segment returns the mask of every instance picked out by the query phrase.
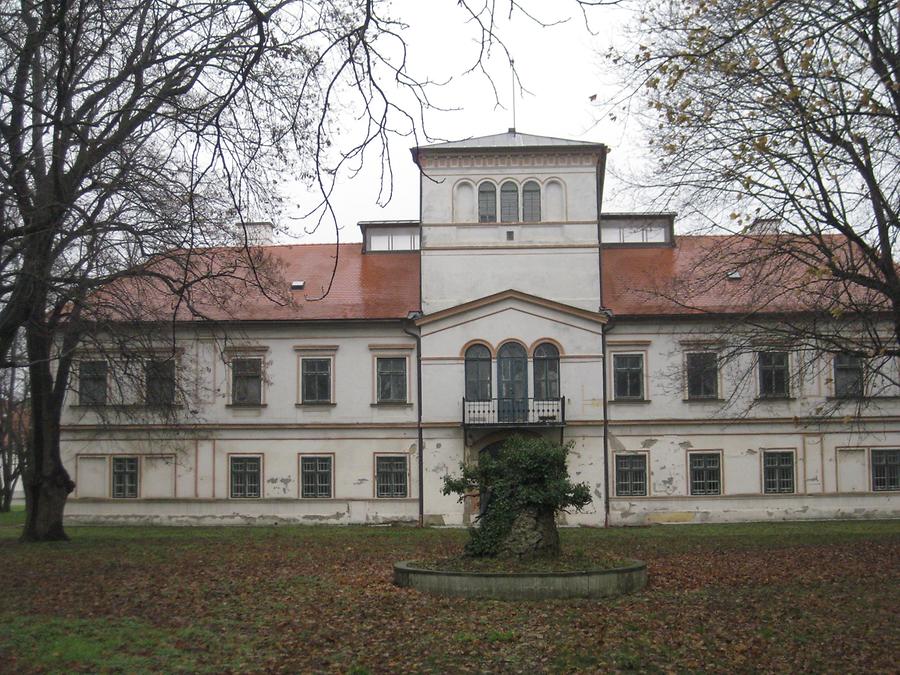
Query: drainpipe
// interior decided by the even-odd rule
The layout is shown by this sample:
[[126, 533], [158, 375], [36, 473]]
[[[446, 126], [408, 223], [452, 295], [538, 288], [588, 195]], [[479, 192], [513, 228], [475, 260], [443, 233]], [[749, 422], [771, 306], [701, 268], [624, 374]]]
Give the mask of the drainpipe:
[[[418, 527], [424, 527], [424, 462], [423, 451], [424, 447], [422, 422], [423, 418], [422, 409], [422, 402], [423, 398], [422, 389], [421, 342], [421, 337], [418, 331], [411, 331], [405, 326], [402, 331], [416, 340], [416, 365], [417, 389], [416, 395], [418, 454], [418, 490], [419, 494], [418, 505]], [[421, 311], [409, 312], [408, 318], [412, 321], [422, 316]]]
[[[612, 327], [607, 324], [601, 327], [601, 367], [602, 379], [603, 453], [604, 499], [604, 527], [609, 527], [610, 501], [609, 452], [608, 398], [607, 389], [608, 380], [607, 373], [607, 361], [606, 334]], [[602, 213], [603, 195], [608, 148], [603, 145], [596, 169], [596, 202], [597, 224], [598, 258], [598, 273], [599, 311], [604, 311], [603, 300], [602, 255]]]

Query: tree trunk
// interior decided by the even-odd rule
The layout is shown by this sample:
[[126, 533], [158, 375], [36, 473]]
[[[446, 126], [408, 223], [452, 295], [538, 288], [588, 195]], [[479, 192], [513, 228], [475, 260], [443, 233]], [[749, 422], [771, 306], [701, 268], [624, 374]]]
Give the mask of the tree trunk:
[[0, 495], [0, 513], [8, 513], [11, 509], [12, 490], [4, 489]]
[[499, 546], [498, 557], [521, 560], [537, 558], [557, 558], [560, 553], [560, 543], [553, 510], [529, 510], [518, 514], [508, 534]]

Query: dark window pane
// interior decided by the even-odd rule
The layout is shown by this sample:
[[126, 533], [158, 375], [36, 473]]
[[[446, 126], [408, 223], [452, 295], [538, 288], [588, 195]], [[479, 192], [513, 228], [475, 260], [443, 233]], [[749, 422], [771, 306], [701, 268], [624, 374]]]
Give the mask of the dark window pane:
[[377, 402], [407, 402], [407, 385], [406, 358], [377, 358]]
[[794, 454], [790, 452], [764, 452], [764, 492], [772, 494], [794, 492]]
[[496, 188], [492, 183], [486, 182], [480, 184], [478, 190], [478, 198], [479, 222], [496, 222]]
[[232, 457], [231, 462], [231, 498], [260, 498], [261, 472], [261, 459], [257, 457]]
[[759, 360], [760, 388], [760, 396], [764, 398], [781, 398], [789, 396], [789, 361], [787, 352], [760, 352], [758, 356]]
[[721, 491], [720, 457], [718, 453], [692, 453], [690, 457], [690, 495], [719, 495]]
[[718, 383], [717, 354], [713, 352], [699, 352], [686, 354], [687, 381], [688, 399], [714, 399], [718, 397]]
[[150, 361], [145, 364], [146, 404], [151, 405], [172, 405], [175, 400], [176, 383], [175, 378], [175, 363], [172, 359], [165, 361]]
[[878, 491], [893, 491], [900, 490], [900, 450], [895, 449], [885, 450], [880, 449], [876, 450], [872, 449], [873, 490]]
[[301, 481], [302, 490], [301, 494], [303, 498], [331, 498], [332, 457], [325, 456], [320, 457], [301, 457]]
[[541, 219], [541, 192], [539, 184], [534, 181], [527, 181], [523, 187], [523, 215], [522, 220], [525, 222], [539, 222]]
[[393, 498], [407, 498], [407, 458], [403, 456], [378, 456], [376, 460], [376, 497]]
[[534, 367], [535, 399], [540, 400], [560, 399], [560, 366], [558, 349], [553, 344], [543, 343], [536, 348], [534, 354]]
[[863, 359], [859, 356], [839, 354], [834, 356], [834, 389], [836, 397], [847, 398], [857, 398], [863, 396]]
[[483, 401], [490, 400], [492, 396], [491, 371], [491, 353], [485, 345], [472, 345], [465, 353], [465, 383], [466, 399], [472, 401]]
[[113, 498], [137, 498], [138, 494], [138, 458], [134, 457], [114, 457], [112, 460], [112, 494]]
[[646, 455], [616, 455], [616, 496], [647, 496]]
[[501, 222], [516, 222], [519, 220], [518, 215], [518, 186], [514, 183], [509, 181], [502, 184], [501, 189]]
[[614, 399], [629, 399], [640, 400], [644, 399], [643, 384], [644, 379], [643, 370], [643, 356], [638, 354], [615, 354], [613, 358], [614, 382]]
[[79, 365], [79, 405], [105, 405], [107, 401], [107, 373], [108, 367], [106, 361], [98, 360], [94, 361], [81, 361]]
[[232, 359], [232, 403], [239, 405], [260, 405], [262, 401], [262, 360], [257, 358], [249, 359]]
[[498, 373], [498, 420], [504, 423], [525, 421], [528, 416], [528, 394], [527, 353], [523, 346], [517, 343], [505, 343], [498, 351], [497, 367]]
[[331, 359], [302, 359], [302, 403], [331, 403]]

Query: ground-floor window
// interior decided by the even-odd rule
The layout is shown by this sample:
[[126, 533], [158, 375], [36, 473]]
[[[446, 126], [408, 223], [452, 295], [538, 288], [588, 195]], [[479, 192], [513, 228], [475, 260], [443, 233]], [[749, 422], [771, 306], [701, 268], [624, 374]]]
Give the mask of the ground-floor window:
[[719, 453], [693, 453], [689, 455], [690, 475], [690, 495], [721, 495], [721, 465]]
[[764, 492], [768, 494], [794, 493], [794, 452], [776, 452], [766, 451], [764, 455]]
[[231, 485], [230, 494], [231, 498], [259, 498], [261, 482], [261, 457], [232, 457], [230, 461], [230, 481]]
[[878, 450], [872, 449], [872, 482], [874, 491], [891, 491], [900, 490], [900, 449]]
[[138, 478], [139, 474], [138, 461], [138, 457], [114, 457], [112, 460], [112, 494], [113, 498], [137, 498], [138, 494]]
[[404, 498], [408, 496], [407, 470], [407, 456], [376, 456], [376, 496], [380, 498]]
[[302, 456], [301, 461], [301, 498], [332, 498], [332, 456]]
[[616, 490], [616, 496], [647, 496], [647, 471], [645, 454], [636, 454], [634, 455], [617, 455], [615, 468]]

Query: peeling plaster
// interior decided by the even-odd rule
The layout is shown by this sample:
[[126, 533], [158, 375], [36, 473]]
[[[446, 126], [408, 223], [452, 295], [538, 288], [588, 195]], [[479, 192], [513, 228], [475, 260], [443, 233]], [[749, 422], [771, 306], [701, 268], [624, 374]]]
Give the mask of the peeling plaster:
[[642, 448], [646, 449], [650, 448], [655, 445], [658, 441], [658, 439], [654, 438], [648, 438], [643, 441], [641, 445]]
[[693, 444], [689, 441], [684, 441], [679, 443], [678, 444], [680, 448], [686, 449], [693, 448]]

